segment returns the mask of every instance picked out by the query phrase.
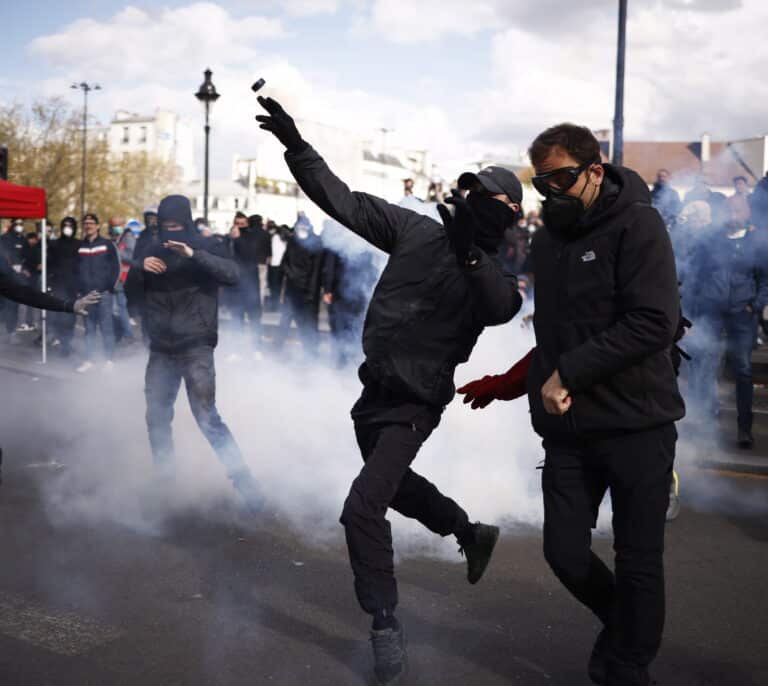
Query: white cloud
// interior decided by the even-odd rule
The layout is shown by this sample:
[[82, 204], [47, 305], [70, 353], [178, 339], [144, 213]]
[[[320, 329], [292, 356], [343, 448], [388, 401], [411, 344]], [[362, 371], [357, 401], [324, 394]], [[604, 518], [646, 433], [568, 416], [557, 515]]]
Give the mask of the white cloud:
[[279, 4], [291, 15], [296, 16], [310, 16], [320, 14], [334, 14], [339, 10], [340, 6], [339, 0], [281, 0]]
[[[198, 123], [202, 117], [193, 95], [202, 79], [202, 69], [211, 66], [221, 97], [214, 111], [213, 165], [216, 175], [227, 175], [232, 154], [251, 155], [266, 133], [257, 130], [253, 117], [259, 108], [248, 86], [259, 76], [267, 80], [265, 92], [281, 100], [293, 115], [373, 135], [378, 126], [396, 130], [391, 142], [431, 149], [437, 162], [451, 169], [487, 153], [510, 157], [544, 127], [567, 119], [598, 128], [610, 126], [613, 115], [616, 14], [615, 0], [599, 0], [579, 7], [556, 0], [523, 1], [483, 0], [470, 6], [457, 0], [370, 0], [298, 0], [282, 7], [284, 12], [333, 12], [344, 6], [347, 25], [362, 16], [369, 31], [379, 31], [391, 41], [427, 41], [424, 58], [440, 60], [441, 50], [461, 49], [460, 38], [436, 49], [432, 42], [437, 36], [487, 34], [492, 65], [491, 82], [481, 88], [470, 81], [459, 84], [438, 78], [425, 83], [418, 100], [406, 101], [396, 92], [386, 92], [372, 81], [350, 83], [344, 64], [317, 62], [309, 75], [290, 60], [290, 45], [284, 41], [291, 15], [238, 17], [212, 2], [150, 12], [129, 6], [106, 21], [78, 20], [52, 35], [35, 39], [29, 50], [50, 62], [54, 76], [43, 83], [48, 94], [68, 93], [69, 83], [83, 79], [101, 81], [104, 90], [93, 98], [94, 109], [107, 117], [118, 108], [149, 113], [158, 107], [170, 108]], [[768, 127], [763, 104], [768, 101], [768, 47], [762, 34], [768, 22], [768, 4], [760, 0], [653, 0], [630, 4], [625, 116], [628, 139], [695, 138], [706, 130], [716, 139], [763, 134]], [[250, 5], [267, 9], [276, 3], [264, 0]], [[367, 59], [363, 51], [349, 59]]]

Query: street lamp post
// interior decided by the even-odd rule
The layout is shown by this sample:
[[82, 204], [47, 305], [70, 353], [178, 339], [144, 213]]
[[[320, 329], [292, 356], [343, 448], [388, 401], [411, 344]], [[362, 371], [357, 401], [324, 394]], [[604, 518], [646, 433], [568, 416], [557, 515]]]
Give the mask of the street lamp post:
[[624, 119], [623, 115], [624, 103], [624, 85], [626, 38], [627, 0], [619, 0], [618, 38], [617, 55], [616, 82], [614, 128], [614, 137], [612, 163], [618, 166], [623, 165], [623, 133]]
[[93, 90], [102, 90], [99, 84], [89, 84], [84, 81], [78, 84], [72, 84], [70, 89], [75, 89], [82, 90], [84, 99], [83, 114], [82, 151], [81, 181], [80, 198], [80, 216], [82, 217], [85, 212], [85, 194], [86, 172], [87, 138], [87, 121], [88, 93]]
[[205, 123], [204, 127], [205, 137], [204, 172], [204, 218], [207, 224], [208, 218], [209, 173], [209, 136], [210, 132], [209, 117], [210, 109], [213, 104], [220, 96], [211, 80], [212, 72], [209, 68], [204, 71], [204, 81], [194, 96], [204, 105], [205, 113]]

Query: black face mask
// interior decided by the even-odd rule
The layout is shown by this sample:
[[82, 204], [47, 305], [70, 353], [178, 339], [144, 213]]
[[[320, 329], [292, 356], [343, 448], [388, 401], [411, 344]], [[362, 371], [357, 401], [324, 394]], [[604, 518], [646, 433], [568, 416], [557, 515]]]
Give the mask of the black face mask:
[[476, 244], [485, 251], [493, 253], [497, 251], [499, 246], [503, 239], [504, 230], [516, 222], [518, 214], [504, 203], [483, 193], [470, 192], [466, 201], [478, 220], [478, 227], [475, 239]]
[[586, 181], [580, 194], [576, 197], [551, 191], [544, 200], [542, 204], [542, 218], [546, 227], [563, 232], [568, 232], [577, 229], [586, 211], [582, 197], [587, 187]]

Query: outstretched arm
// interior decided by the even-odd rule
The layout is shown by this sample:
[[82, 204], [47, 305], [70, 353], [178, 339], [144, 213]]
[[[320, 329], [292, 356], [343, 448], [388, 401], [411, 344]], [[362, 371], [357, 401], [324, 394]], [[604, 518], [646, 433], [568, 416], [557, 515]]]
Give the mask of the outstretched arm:
[[364, 193], [351, 191], [347, 185], [333, 173], [323, 159], [300, 135], [294, 121], [276, 100], [259, 96], [259, 102], [269, 114], [256, 116], [261, 128], [272, 132], [286, 147], [285, 159], [298, 184], [310, 199], [331, 217], [383, 251], [391, 253], [399, 235], [410, 224], [417, 224], [422, 218], [409, 210], [391, 204], [378, 197]]

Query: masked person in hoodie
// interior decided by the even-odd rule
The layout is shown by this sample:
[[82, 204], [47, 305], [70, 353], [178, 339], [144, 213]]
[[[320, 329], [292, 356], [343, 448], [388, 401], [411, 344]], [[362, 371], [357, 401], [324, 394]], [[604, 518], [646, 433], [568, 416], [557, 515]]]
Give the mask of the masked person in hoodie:
[[220, 417], [215, 404], [215, 381], [214, 350], [218, 340], [218, 287], [237, 285], [238, 269], [221, 240], [202, 237], [194, 226], [189, 199], [174, 194], [163, 199], [158, 208], [159, 241], [148, 243], [143, 252], [144, 287], [146, 324], [150, 343], [150, 353], [145, 376], [146, 416], [150, 442], [156, 466], [167, 475], [173, 472], [174, 449], [171, 426], [176, 398], [183, 379], [192, 412], [201, 430], [217, 454], [232, 481], [251, 508], [257, 508], [259, 496], [252, 476], [231, 433]]
[[[76, 238], [77, 228], [77, 220], [73, 217], [66, 217], [61, 221], [59, 239], [51, 243], [49, 257], [50, 281], [53, 295], [66, 300], [74, 299], [78, 293], [79, 275], [79, 255], [80, 241]], [[52, 323], [55, 337], [59, 341], [61, 354], [67, 358], [71, 353], [71, 347], [74, 334], [75, 318], [65, 313], [55, 314]]]
[[[534, 186], [544, 196], [543, 211], [544, 228], [535, 233], [532, 245], [533, 272], [536, 285], [534, 325], [537, 347], [504, 375], [485, 378], [459, 389], [478, 408], [496, 399], [512, 399], [528, 391], [533, 427], [543, 438], [544, 554], [552, 569], [569, 591], [604, 623], [589, 661], [588, 672], [594, 683], [615, 686], [649, 685], [648, 667], [660, 647], [664, 618], [663, 550], [665, 522], [677, 435], [674, 423], [685, 415], [671, 354], [680, 319], [677, 275], [669, 235], [642, 179], [632, 170], [601, 163], [599, 144], [588, 128], [563, 123], [540, 134], [530, 147]], [[615, 572], [591, 551], [591, 535], [605, 491], [609, 490], [613, 507]]]
[[287, 243], [281, 266], [285, 279], [285, 300], [281, 316], [277, 343], [279, 347], [283, 345], [288, 334], [291, 323], [295, 321], [297, 330], [305, 351], [313, 354], [317, 353], [319, 305], [323, 264], [325, 253], [321, 239], [314, 231], [312, 224], [303, 212], [299, 212], [297, 219]]
[[[430, 218], [365, 193], [351, 191], [301, 137], [292, 118], [272, 99], [258, 98], [270, 116], [258, 116], [262, 128], [270, 131], [288, 148], [284, 158], [302, 190], [329, 216], [387, 254], [388, 262], [376, 286], [366, 316], [363, 337], [365, 360], [358, 372], [364, 388], [352, 411], [356, 435], [365, 465], [351, 486], [342, 513], [357, 597], [363, 610], [373, 616], [371, 637], [378, 683], [394, 684], [403, 674], [405, 653], [403, 629], [394, 614], [398, 599], [394, 570], [391, 531], [385, 514], [390, 507], [442, 536], [455, 535], [467, 558], [469, 583], [476, 583], [486, 569], [498, 536], [498, 527], [471, 523], [465, 510], [410, 468], [420, 448], [439, 423], [444, 407], [454, 396], [453, 376], [456, 365], [467, 360], [484, 326], [507, 323], [522, 306], [515, 276], [503, 274], [494, 259], [506, 227], [515, 222], [522, 194], [521, 185], [512, 172], [492, 167], [470, 177], [476, 189], [470, 192], [468, 202], [457, 196], [455, 218], [441, 205], [444, 226]], [[477, 220], [470, 206], [480, 215]]]
[[130, 302], [130, 306], [138, 311], [141, 319], [142, 342], [148, 347], [149, 339], [146, 325], [144, 287], [144, 274], [143, 261], [146, 254], [160, 243], [160, 228], [158, 222], [157, 210], [153, 207], [145, 210], [143, 217], [145, 227], [141, 232], [136, 240], [133, 252], [131, 266], [126, 279], [125, 288], [126, 296]]

